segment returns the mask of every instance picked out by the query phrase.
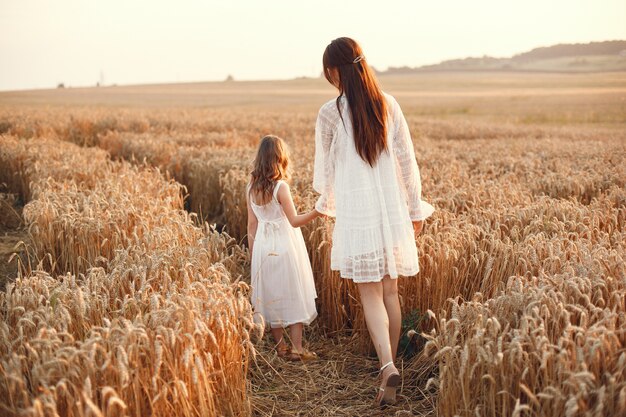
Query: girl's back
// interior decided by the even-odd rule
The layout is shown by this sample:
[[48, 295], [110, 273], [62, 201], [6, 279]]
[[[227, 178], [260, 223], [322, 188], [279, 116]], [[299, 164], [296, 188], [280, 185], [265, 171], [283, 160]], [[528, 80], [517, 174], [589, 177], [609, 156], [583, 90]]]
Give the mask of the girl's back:
[[[252, 208], [259, 221], [273, 221], [286, 220], [284, 211], [277, 199], [278, 190], [282, 181], [277, 181], [274, 187], [271, 199], [265, 203], [257, 204], [257, 197], [250, 195], [250, 200]], [[247, 191], [250, 192], [249, 186]]]

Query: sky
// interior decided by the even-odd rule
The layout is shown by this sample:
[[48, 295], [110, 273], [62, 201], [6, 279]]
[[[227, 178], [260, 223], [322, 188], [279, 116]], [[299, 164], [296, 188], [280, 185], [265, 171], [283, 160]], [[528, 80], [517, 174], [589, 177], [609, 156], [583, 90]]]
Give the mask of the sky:
[[492, 0], [387, 0], [383, 1], [323, 0], [310, 1], [286, 0], [177, 0], [0, 0], [0, 90], [51, 88], [62, 82], [67, 86], [91, 86], [102, 80], [105, 85], [224, 80], [230, 73], [236, 80], [281, 79], [320, 75], [323, 50], [332, 39], [342, 36], [352, 37], [360, 43], [370, 65], [382, 70], [390, 66], [417, 66], [437, 63], [443, 60], [485, 55], [505, 57], [537, 47], [561, 43], [582, 43], [626, 38], [626, 0], [536, 0], [514, 1]]

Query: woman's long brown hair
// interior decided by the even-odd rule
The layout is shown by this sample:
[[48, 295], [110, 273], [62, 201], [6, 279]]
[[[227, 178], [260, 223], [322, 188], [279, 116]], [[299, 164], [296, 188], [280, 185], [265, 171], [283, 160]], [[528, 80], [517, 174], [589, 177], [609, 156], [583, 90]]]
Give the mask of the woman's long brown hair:
[[[342, 37], [334, 40], [327, 46], [323, 56], [323, 66], [326, 79], [339, 89], [340, 95], [337, 99], [337, 107], [341, 116], [340, 100], [341, 95], [345, 95], [349, 106], [356, 149], [361, 158], [371, 166], [375, 164], [381, 153], [387, 149], [386, 128], [387, 124], [387, 107], [385, 99], [373, 72], [364, 59], [362, 50], [358, 43], [350, 38]], [[333, 78], [331, 69], [337, 69], [338, 79]]]
[[282, 139], [273, 135], [267, 135], [261, 140], [253, 165], [250, 184], [250, 197], [255, 197], [255, 204], [266, 204], [272, 199], [273, 191], [277, 181], [282, 179], [289, 180], [289, 157], [286, 145]]

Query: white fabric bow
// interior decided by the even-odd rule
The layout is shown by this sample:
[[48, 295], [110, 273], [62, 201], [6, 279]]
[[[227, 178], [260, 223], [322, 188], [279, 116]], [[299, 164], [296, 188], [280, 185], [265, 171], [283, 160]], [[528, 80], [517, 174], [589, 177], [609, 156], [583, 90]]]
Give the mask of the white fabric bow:
[[273, 256], [278, 256], [275, 252], [275, 243], [278, 238], [278, 232], [280, 228], [280, 222], [276, 221], [261, 221], [260, 223], [263, 227], [263, 233], [266, 239], [271, 240], [272, 244], [272, 252], [268, 255]]

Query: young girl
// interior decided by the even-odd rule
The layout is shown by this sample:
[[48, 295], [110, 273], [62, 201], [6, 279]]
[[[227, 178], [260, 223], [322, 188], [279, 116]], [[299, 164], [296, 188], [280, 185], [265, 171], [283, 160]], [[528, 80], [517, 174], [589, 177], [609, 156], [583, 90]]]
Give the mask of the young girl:
[[[279, 356], [292, 360], [309, 360], [317, 358], [315, 354], [303, 348], [302, 343], [303, 325], [311, 323], [317, 315], [315, 304], [316, 293], [311, 266], [300, 227], [317, 218], [320, 214], [314, 210], [302, 215], [297, 215], [288, 184], [284, 181], [289, 178], [288, 171], [289, 160], [284, 142], [278, 137], [270, 135], [263, 138], [258, 149], [246, 194], [248, 213], [248, 241], [252, 256], [251, 274], [252, 288], [252, 303], [256, 314], [260, 314], [271, 328], [271, 332], [276, 342]], [[283, 337], [283, 327], [289, 327], [292, 349], [289, 348]]]

